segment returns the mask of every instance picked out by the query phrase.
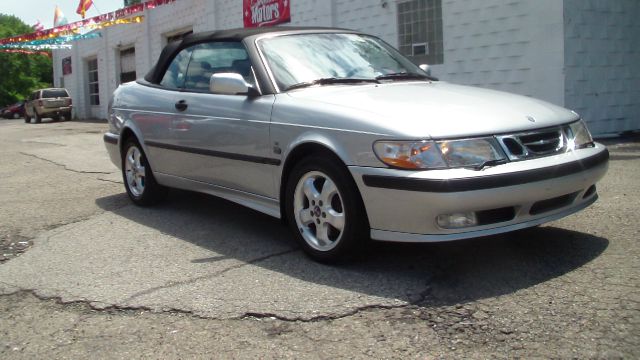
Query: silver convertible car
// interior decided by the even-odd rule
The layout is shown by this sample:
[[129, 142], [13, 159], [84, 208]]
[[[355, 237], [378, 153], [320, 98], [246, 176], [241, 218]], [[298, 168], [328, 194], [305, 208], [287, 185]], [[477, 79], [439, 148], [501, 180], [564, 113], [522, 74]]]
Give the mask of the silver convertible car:
[[609, 155], [605, 147], [595, 142], [577, 113], [532, 98], [438, 81], [379, 38], [348, 30], [313, 28], [269, 28], [223, 31], [189, 35], [180, 42], [169, 44], [145, 79], [122, 85], [115, 92], [109, 107], [109, 130], [103, 137], [112, 161], [122, 169], [126, 191], [136, 205], [151, 205], [162, 199], [169, 187], [212, 194], [284, 220], [306, 253], [318, 261], [335, 261], [356, 253], [368, 239], [407, 242], [436, 242], [484, 236], [535, 226], [582, 210], [597, 200], [596, 184], [606, 173]]

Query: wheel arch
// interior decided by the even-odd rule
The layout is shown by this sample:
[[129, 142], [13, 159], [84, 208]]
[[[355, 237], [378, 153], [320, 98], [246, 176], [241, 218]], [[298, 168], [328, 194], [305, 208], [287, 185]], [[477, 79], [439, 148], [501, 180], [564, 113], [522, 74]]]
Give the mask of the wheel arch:
[[[302, 141], [296, 144], [288, 151], [282, 167], [279, 186], [279, 197], [281, 220], [286, 223], [285, 204], [285, 194], [288, 178], [292, 170], [299, 162], [308, 157], [316, 155], [320, 155], [329, 157], [338, 162], [340, 166], [344, 167], [351, 176], [347, 166], [348, 162], [339, 155], [340, 152], [323, 142], [308, 140], [310, 141]], [[361, 194], [357, 195], [361, 198]]]
[[121, 154], [122, 154], [124, 145], [130, 138], [135, 138], [139, 143], [140, 141], [135, 133], [131, 128], [127, 127], [126, 127], [121, 131], [120, 135], [119, 148]]
[[118, 146], [121, 157], [123, 153], [125, 144], [128, 139], [133, 138], [136, 140], [142, 149], [146, 156], [147, 161], [151, 167], [151, 169], [155, 169], [153, 161], [149, 155], [148, 150], [141, 132], [135, 125], [136, 124], [129, 121], [121, 128], [119, 142]]

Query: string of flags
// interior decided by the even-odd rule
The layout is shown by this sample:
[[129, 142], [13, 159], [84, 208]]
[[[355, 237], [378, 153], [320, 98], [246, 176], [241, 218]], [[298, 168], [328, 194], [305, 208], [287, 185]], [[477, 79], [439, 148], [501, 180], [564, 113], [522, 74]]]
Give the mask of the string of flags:
[[59, 26], [68, 24], [68, 21], [64, 14], [58, 6], [56, 4], [56, 7], [54, 13], [54, 27], [58, 27]]
[[85, 17], [86, 11], [93, 5], [93, 1], [91, 0], [80, 0], [80, 2], [76, 11], [77, 14], [81, 15], [82, 19], [86, 18]]
[[97, 33], [79, 34], [73, 34], [65, 35], [54, 38], [35, 40], [21, 43], [7, 44], [0, 45], [0, 49], [34, 49], [38, 50], [51, 49], [65, 49], [73, 47], [69, 42], [85, 39], [101, 38], [101, 34], [96, 32]]
[[54, 28], [44, 29], [39, 21], [33, 33], [26, 34], [0, 39], [0, 52], [47, 55], [52, 56], [43, 50], [61, 49], [69, 49], [74, 41], [101, 37], [101, 33], [95, 32], [84, 34], [80, 32], [100, 29], [116, 25], [140, 23], [144, 21], [144, 15], [138, 14], [145, 10], [154, 8], [175, 2], [175, 0], [151, 0], [130, 6], [108, 13], [85, 19], [86, 12], [93, 4], [93, 0], [80, 0], [77, 12], [82, 16], [83, 20], [69, 23], [60, 9], [56, 6], [54, 17]]

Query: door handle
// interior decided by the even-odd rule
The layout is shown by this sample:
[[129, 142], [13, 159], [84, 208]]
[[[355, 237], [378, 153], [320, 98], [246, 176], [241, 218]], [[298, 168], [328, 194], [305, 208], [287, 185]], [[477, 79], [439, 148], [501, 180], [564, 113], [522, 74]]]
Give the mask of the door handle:
[[175, 108], [179, 111], [185, 111], [188, 107], [188, 103], [187, 105], [186, 100], [180, 100], [175, 104]]

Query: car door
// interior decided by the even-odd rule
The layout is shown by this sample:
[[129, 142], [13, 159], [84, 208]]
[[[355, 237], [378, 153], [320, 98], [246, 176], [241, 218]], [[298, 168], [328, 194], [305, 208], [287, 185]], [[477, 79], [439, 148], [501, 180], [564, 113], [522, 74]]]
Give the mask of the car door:
[[184, 49], [173, 58], [165, 72], [163, 77], [158, 86], [146, 86], [135, 88], [127, 94], [129, 98], [122, 102], [128, 105], [120, 108], [113, 108], [116, 115], [132, 120], [143, 138], [148, 159], [155, 173], [178, 175], [175, 163], [175, 151], [170, 149], [172, 138], [173, 124], [177, 115], [175, 105], [183, 87], [188, 64], [191, 56], [191, 49]]
[[247, 52], [242, 42], [216, 41], [193, 46], [183, 91], [179, 93], [175, 106], [177, 113], [172, 125], [172, 143], [175, 147], [173, 166], [177, 175], [193, 180], [273, 198], [278, 197], [274, 194], [273, 169], [280, 161], [274, 158], [269, 139], [269, 129], [271, 110], [275, 99], [273, 95], [258, 96], [213, 94], [208, 90], [212, 74], [233, 72], [241, 74], [249, 85], [255, 86], [256, 82]]

